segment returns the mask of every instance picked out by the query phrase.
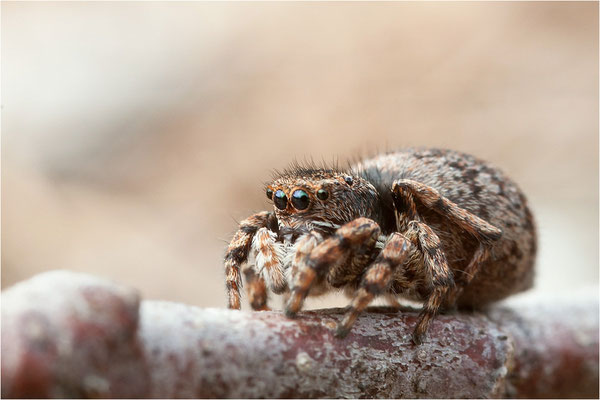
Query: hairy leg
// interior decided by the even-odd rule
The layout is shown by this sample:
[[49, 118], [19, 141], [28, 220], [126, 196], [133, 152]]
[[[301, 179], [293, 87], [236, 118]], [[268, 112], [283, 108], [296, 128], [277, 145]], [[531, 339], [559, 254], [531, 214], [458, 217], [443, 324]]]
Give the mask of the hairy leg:
[[256, 266], [258, 274], [262, 277], [273, 292], [280, 295], [287, 287], [282, 267], [277, 255], [275, 244], [276, 234], [264, 226], [257, 231], [252, 241], [252, 250], [256, 252]]
[[360, 280], [366, 269], [373, 260], [379, 251], [376, 247], [379, 240], [386, 244], [387, 239], [383, 234], [378, 237], [370, 237], [363, 242], [353, 246], [352, 251], [344, 262], [338, 263], [331, 266], [327, 273], [326, 280], [332, 287], [339, 288]]
[[243, 271], [247, 286], [247, 290], [249, 302], [253, 310], [260, 311], [266, 311], [271, 309], [267, 305], [268, 296], [265, 282], [263, 278], [255, 272], [254, 265], [250, 265], [246, 264]]
[[421, 183], [410, 180], [399, 180], [394, 183], [393, 190], [396, 202], [404, 202], [407, 206], [403, 207], [409, 211], [404, 214], [409, 216], [416, 215], [416, 209], [413, 198], [417, 199], [425, 206], [441, 215], [471, 234], [479, 241], [480, 245], [473, 255], [472, 259], [461, 275], [456, 279], [458, 286], [452, 290], [445, 302], [446, 306], [453, 307], [464, 286], [468, 284], [478, 272], [479, 268], [489, 257], [491, 247], [502, 235], [502, 231], [480, 218], [459, 206], [443, 196], [435, 189]]
[[227, 249], [224, 260], [226, 279], [226, 287], [228, 295], [228, 307], [232, 309], [241, 309], [240, 292], [242, 282], [240, 268], [247, 260], [253, 238], [258, 229], [269, 225], [275, 217], [274, 213], [265, 211], [253, 215], [241, 222], [239, 227]]
[[291, 289], [291, 295], [285, 310], [287, 317], [293, 317], [301, 309], [303, 302], [316, 278], [323, 278], [331, 268], [347, 260], [352, 254], [354, 249], [375, 238], [380, 234], [380, 227], [373, 221], [366, 218], [358, 218], [337, 229], [333, 235], [312, 248], [308, 254], [298, 260], [296, 275], [293, 280], [293, 285]]
[[468, 211], [460, 207], [440, 194], [436, 189], [415, 181], [403, 179], [395, 182], [392, 189], [395, 194], [400, 198], [405, 191], [410, 193], [425, 206], [437, 212], [465, 230], [474, 236], [481, 242], [488, 244], [495, 243], [502, 235], [502, 231]]
[[[305, 282], [307, 281], [306, 272], [301, 275], [301, 271], [307, 271], [306, 260], [308, 256], [319, 243], [323, 240], [321, 235], [313, 231], [306, 235], [298, 239], [298, 243], [292, 264], [289, 284], [290, 288], [299, 287]], [[291, 293], [287, 293], [284, 308], [300, 309], [301, 307], [302, 298], [298, 297], [294, 297], [293, 304]]]
[[480, 265], [486, 261], [489, 257], [490, 253], [489, 247], [482, 243], [481, 242], [472, 259], [469, 264], [464, 270], [460, 275], [455, 277], [457, 285], [450, 293], [446, 300], [445, 305], [448, 308], [455, 307], [456, 301], [461, 294], [465, 286], [469, 284], [474, 277], [478, 270]]
[[355, 295], [342, 321], [337, 327], [336, 336], [343, 337], [347, 335], [359, 314], [365, 309], [376, 296], [382, 294], [388, 289], [394, 270], [403, 263], [408, 254], [409, 248], [409, 244], [408, 240], [398, 233], [394, 233], [390, 237], [381, 252], [372, 264], [367, 269], [361, 281], [360, 286]]
[[424, 271], [420, 272], [429, 280], [432, 289], [426, 301], [423, 306], [418, 323], [413, 333], [413, 340], [416, 344], [420, 344], [428, 328], [431, 321], [439, 311], [449, 290], [455, 286], [452, 273], [449, 267], [438, 236], [428, 225], [420, 222], [413, 222], [410, 227], [417, 231], [418, 241], [420, 247], [423, 255], [423, 265]]
[[389, 306], [397, 311], [401, 309], [402, 307], [401, 303], [398, 300], [396, 295], [392, 293], [388, 293], [384, 295], [384, 296]]

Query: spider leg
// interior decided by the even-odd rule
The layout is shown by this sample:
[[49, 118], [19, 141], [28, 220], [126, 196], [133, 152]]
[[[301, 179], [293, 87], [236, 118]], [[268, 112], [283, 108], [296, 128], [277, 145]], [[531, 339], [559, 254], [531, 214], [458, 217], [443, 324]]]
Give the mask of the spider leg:
[[268, 296], [265, 281], [260, 275], [255, 272], [253, 265], [246, 264], [246, 265], [243, 269], [244, 276], [247, 284], [247, 289], [249, 302], [253, 310], [260, 311], [267, 311], [271, 309], [267, 305]]
[[310, 233], [298, 239], [298, 243], [295, 250], [294, 255], [294, 259], [292, 263], [291, 272], [291, 285], [297, 279], [300, 266], [304, 260], [319, 243], [323, 241], [323, 239], [321, 235], [314, 231], [311, 231]]
[[410, 180], [398, 180], [394, 184], [392, 189], [395, 195], [395, 201], [406, 210], [404, 223], [409, 218], [419, 221], [413, 197], [418, 199], [423, 205], [435, 211], [474, 236], [479, 242], [479, 246], [468, 265], [456, 279], [458, 286], [450, 292], [445, 302], [447, 307], [452, 307], [462, 291], [462, 287], [466, 286], [476, 274], [479, 268], [490, 256], [490, 249], [496, 241], [500, 239], [503, 231], [459, 206], [443, 196], [435, 189], [421, 183]]
[[[311, 231], [310, 233], [298, 239], [298, 240], [290, 273], [289, 282], [289, 287], [292, 288], [299, 285], [304, 278], [300, 276], [300, 271], [306, 268], [305, 261], [307, 257], [318, 244], [323, 241], [322, 236], [314, 231]], [[300, 309], [302, 299], [298, 298], [294, 298], [296, 302], [300, 302], [300, 304], [291, 304], [291, 293], [287, 292], [285, 296], [284, 303], [284, 308], [291, 307], [294, 309]]]
[[478, 268], [483, 262], [487, 260], [490, 254], [489, 247], [483, 244], [481, 244], [475, 252], [472, 259], [469, 264], [464, 270], [462, 275], [456, 279], [462, 285], [468, 284], [472, 280], [476, 273]]
[[296, 275], [293, 280], [291, 295], [286, 307], [285, 312], [288, 317], [294, 317], [301, 308], [304, 300], [316, 278], [323, 278], [331, 267], [346, 261], [356, 247], [377, 237], [380, 233], [380, 227], [373, 221], [366, 218], [359, 218], [338, 228], [334, 234], [315, 246], [306, 242], [307, 249], [313, 246], [309, 253], [303, 257], [299, 257], [297, 267]]
[[228, 295], [228, 308], [233, 309], [241, 309], [240, 292], [242, 281], [240, 271], [241, 265], [245, 263], [247, 260], [253, 238], [259, 228], [268, 226], [272, 222], [275, 217], [273, 212], [264, 211], [253, 215], [241, 222], [238, 230], [235, 234], [226, 251], [224, 260], [226, 279], [226, 287]]
[[475, 252], [468, 266], [464, 270], [460, 276], [454, 277], [457, 285], [454, 289], [448, 296], [445, 303], [448, 308], [455, 307], [456, 301], [462, 292], [464, 287], [469, 284], [474, 277], [478, 270], [479, 266], [489, 258], [490, 252], [489, 247], [481, 243]]
[[365, 273], [361, 281], [360, 286], [345, 315], [342, 321], [338, 326], [336, 332], [336, 336], [343, 338], [348, 334], [356, 319], [359, 315], [377, 295], [384, 293], [388, 288], [395, 269], [404, 262], [409, 252], [409, 241], [397, 232], [390, 236], [382, 251], [368, 268]]
[[388, 239], [385, 235], [371, 236], [366, 240], [352, 247], [352, 254], [343, 262], [332, 265], [327, 273], [327, 281], [333, 288], [339, 288], [359, 281], [364, 274], [366, 268], [373, 260], [378, 250], [376, 248], [378, 242], [382, 237], [380, 249], [384, 246]]
[[384, 296], [389, 306], [390, 307], [394, 309], [394, 311], [398, 311], [402, 308], [402, 304], [398, 301], [395, 294], [393, 293], [389, 293]]
[[436, 189], [415, 181], [403, 179], [394, 182], [392, 189], [398, 198], [402, 198], [405, 192], [409, 192], [425, 206], [437, 212], [462, 228], [477, 238], [481, 242], [487, 244], [491, 244], [498, 240], [502, 235], [502, 231], [451, 201], [440, 194]]
[[287, 287], [282, 267], [277, 255], [276, 244], [275, 246], [276, 234], [265, 227], [261, 227], [256, 233], [252, 241], [252, 248], [256, 250], [256, 267], [259, 273], [264, 279], [273, 292], [280, 295]]
[[441, 247], [441, 242], [437, 234], [427, 225], [423, 223], [414, 221], [410, 224], [412, 229], [416, 230], [419, 244], [422, 251], [425, 269], [424, 274], [432, 286], [432, 290], [423, 306], [417, 325], [413, 333], [413, 340], [416, 344], [420, 344], [428, 328], [431, 321], [438, 312], [449, 290], [455, 286], [452, 272], [448, 265], [446, 257]]

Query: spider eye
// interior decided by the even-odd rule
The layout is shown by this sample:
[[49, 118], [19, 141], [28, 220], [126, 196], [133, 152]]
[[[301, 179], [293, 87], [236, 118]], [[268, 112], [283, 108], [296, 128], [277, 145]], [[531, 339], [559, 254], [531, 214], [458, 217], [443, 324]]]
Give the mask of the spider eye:
[[310, 201], [308, 194], [304, 191], [299, 189], [295, 191], [294, 191], [292, 195], [292, 203], [294, 207], [298, 210], [302, 210], [306, 209], [309, 205]]
[[351, 176], [348, 176], [344, 177], [345, 182], [350, 186], [352, 186], [353, 182], [353, 178]]
[[276, 207], [281, 210], [285, 210], [287, 206], [287, 198], [285, 194], [282, 190], [277, 190], [274, 195], [274, 199], [273, 200]]
[[323, 189], [319, 189], [317, 192], [317, 197], [321, 200], [325, 200], [327, 199], [329, 195], [327, 191]]
[[269, 200], [272, 200], [273, 196], [273, 191], [269, 188], [267, 188], [266, 191], [266, 195]]

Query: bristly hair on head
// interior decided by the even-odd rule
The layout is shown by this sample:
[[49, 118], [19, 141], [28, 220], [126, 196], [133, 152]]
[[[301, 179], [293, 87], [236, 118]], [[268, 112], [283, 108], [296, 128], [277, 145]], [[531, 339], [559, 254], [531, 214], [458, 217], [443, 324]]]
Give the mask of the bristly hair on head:
[[327, 163], [324, 159], [319, 163], [315, 162], [312, 158], [308, 159], [305, 158], [301, 163], [295, 158], [284, 170], [273, 170], [272, 177], [275, 180], [284, 177], [293, 177], [301, 178], [316, 177], [316, 178], [328, 176], [332, 174], [338, 174], [347, 172], [346, 169], [340, 168], [337, 159], [331, 163]]

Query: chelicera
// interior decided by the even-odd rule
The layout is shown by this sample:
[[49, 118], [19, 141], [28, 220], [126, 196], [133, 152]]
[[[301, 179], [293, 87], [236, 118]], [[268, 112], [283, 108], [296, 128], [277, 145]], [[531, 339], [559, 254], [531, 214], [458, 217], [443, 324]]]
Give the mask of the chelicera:
[[425, 149], [406, 149], [365, 160], [345, 170], [296, 165], [277, 175], [266, 187], [266, 195], [273, 203], [273, 210], [258, 213], [242, 221], [227, 250], [225, 257], [226, 283], [230, 308], [239, 309], [243, 274], [247, 284], [250, 303], [254, 310], [267, 310], [268, 291], [287, 295], [286, 316], [293, 317], [301, 310], [305, 297], [342, 289], [352, 300], [335, 334], [340, 337], [347, 335], [357, 317], [376, 296], [384, 296], [395, 306], [399, 297], [423, 302], [423, 307], [413, 333], [413, 340], [420, 344], [434, 316], [443, 308], [478, 308], [531, 287], [536, 246], [535, 224], [525, 197], [513, 181], [491, 165], [472, 156], [451, 150]]

